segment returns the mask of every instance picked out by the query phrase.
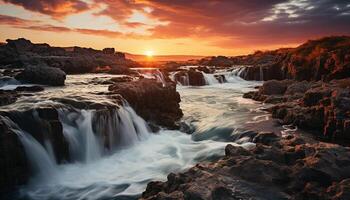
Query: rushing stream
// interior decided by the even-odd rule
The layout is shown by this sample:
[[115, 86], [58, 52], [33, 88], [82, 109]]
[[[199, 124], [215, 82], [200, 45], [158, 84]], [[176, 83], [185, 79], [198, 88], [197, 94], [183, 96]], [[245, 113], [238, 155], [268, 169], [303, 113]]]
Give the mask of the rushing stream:
[[[260, 104], [242, 98], [243, 92], [250, 90], [260, 82], [249, 82], [234, 76], [227, 77], [229, 83], [220, 84], [211, 77], [205, 74], [208, 85], [200, 87], [180, 86], [176, 87], [182, 98], [181, 107], [184, 113], [183, 120], [194, 133], [190, 135], [179, 131], [161, 130], [157, 133], [151, 133], [144, 120], [137, 115], [132, 108], [126, 104], [114, 113], [110, 119], [99, 125], [111, 127], [107, 134], [111, 143], [108, 150], [104, 149], [101, 137], [93, 127], [96, 113], [92, 110], [71, 111], [63, 109], [59, 109], [59, 118], [63, 125], [64, 135], [70, 146], [70, 154], [73, 159], [70, 163], [57, 164], [50, 148], [50, 144], [43, 146], [23, 131], [19, 130], [17, 132], [25, 148], [27, 155], [37, 172], [26, 186], [21, 187], [18, 193], [21, 199], [136, 199], [144, 190], [147, 183], [153, 180], [165, 180], [168, 174], [186, 169], [201, 161], [210, 160], [224, 154], [224, 148], [228, 143], [229, 138], [243, 127], [245, 123], [265, 114], [260, 109]], [[56, 97], [63, 93], [66, 95], [86, 97], [97, 101], [106, 101], [101, 98], [89, 94], [107, 90], [105, 85], [98, 85], [91, 87], [87, 84], [95, 75], [72, 75], [67, 77], [67, 86], [63, 88], [48, 88], [33, 100], [32, 97], [24, 97], [16, 103], [17, 107], [29, 106], [45, 99]], [[248, 148], [254, 144], [246, 143], [242, 145]], [[103, 76], [99, 74], [99, 78], [110, 78], [110, 75]], [[11, 124], [15, 128], [16, 124]]]

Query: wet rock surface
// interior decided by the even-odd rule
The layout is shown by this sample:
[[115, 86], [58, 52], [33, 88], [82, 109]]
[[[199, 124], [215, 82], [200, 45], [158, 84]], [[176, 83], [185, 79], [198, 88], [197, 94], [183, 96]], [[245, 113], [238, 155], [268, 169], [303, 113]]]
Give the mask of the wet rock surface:
[[9, 189], [17, 185], [25, 184], [28, 181], [29, 175], [33, 174], [33, 170], [28, 162], [27, 156], [21, 143], [19, 138], [22, 137], [16, 130], [19, 128], [29, 134], [44, 146], [46, 141], [51, 141], [53, 152], [58, 163], [69, 160], [69, 151], [68, 144], [63, 135], [62, 125], [59, 120], [57, 110], [51, 107], [40, 107], [42, 108], [31, 109], [23, 111], [0, 111], [0, 133], [1, 141], [0, 156], [2, 160], [0, 166], [0, 170], [2, 174], [0, 184], [0, 188]]
[[146, 190], [142, 195], [142, 199], [348, 199], [350, 190], [348, 184], [350, 175], [349, 170], [349, 166], [345, 163], [350, 163], [350, 152], [348, 148], [337, 145], [313, 141], [307, 141], [297, 136], [293, 136], [289, 135], [284, 138], [280, 138], [272, 133], [260, 133], [255, 136], [256, 146], [250, 149], [245, 149], [239, 146], [227, 145], [225, 151], [227, 155], [217, 161], [198, 164], [187, 171], [183, 173], [175, 174], [169, 174], [166, 182], [153, 182], [149, 183]]
[[170, 82], [165, 86], [155, 80], [146, 79], [142, 79], [134, 82], [129, 82], [119, 83], [109, 86], [109, 91], [116, 94], [120, 94], [123, 98], [127, 100], [130, 105], [134, 108], [137, 113], [147, 121], [153, 122], [159, 125], [164, 126], [170, 128], [176, 128], [177, 126], [175, 122], [179, 120], [182, 116], [182, 112], [180, 108], [179, 102], [181, 101], [179, 93], [176, 90], [176, 85]]
[[0, 106], [3, 106], [11, 104], [16, 102], [17, 99], [19, 95], [18, 96], [17, 92], [13, 91], [0, 90]]
[[38, 65], [36, 66], [28, 66], [20, 73], [15, 77], [16, 79], [22, 81], [20, 82], [29, 83], [40, 84], [56, 86], [63, 86], [66, 78], [66, 76], [65, 72], [58, 68], [55, 68], [42, 65]]
[[204, 77], [201, 71], [193, 69], [189, 69], [189, 70], [177, 72], [174, 77], [176, 82], [178, 82], [182, 84], [183, 85], [200, 86], [202, 86], [206, 84]]
[[349, 127], [350, 113], [350, 79], [342, 79], [340, 80], [334, 80], [330, 82], [309, 82], [305, 81], [299, 82], [287, 80], [281, 81], [276, 81], [274, 80], [265, 82], [259, 89], [258, 91], [249, 92], [244, 95], [245, 98], [251, 98], [258, 101], [262, 101], [266, 103], [275, 104], [271, 108], [272, 116], [276, 118], [282, 119], [283, 124], [293, 124], [301, 128], [311, 130], [329, 140], [348, 144], [350, 137]]

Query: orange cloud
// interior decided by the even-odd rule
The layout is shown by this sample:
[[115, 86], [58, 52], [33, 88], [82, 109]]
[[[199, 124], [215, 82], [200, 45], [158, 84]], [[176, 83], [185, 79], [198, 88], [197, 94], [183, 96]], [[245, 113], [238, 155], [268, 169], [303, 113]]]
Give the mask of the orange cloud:
[[80, 0], [49, 0], [51, 1], [43, 0], [2, 0], [3, 2], [8, 3], [9, 3], [20, 6], [28, 10], [35, 12], [37, 12], [48, 15], [58, 18], [75, 13], [81, 12], [90, 9], [90, 5], [85, 2]]
[[[256, 48], [299, 43], [307, 39], [326, 35], [343, 34], [350, 34], [350, 3], [346, 0], [325, 0], [321, 1], [315, 0], [302, 1], [280, 0], [218, 0], [198, 1], [176, 0], [92, 0], [88, 1], [82, 0], [52, 0], [48, 1], [40, 0], [3, 0], [3, 1], [17, 5], [34, 12], [38, 12], [55, 17], [71, 15], [81, 12], [88, 11], [94, 16], [107, 16], [115, 21], [119, 25], [119, 29], [106, 30], [102, 26], [99, 31], [94, 27], [83, 29], [67, 27], [63, 23], [58, 26], [26, 21], [23, 26], [21, 21], [4, 17], [0, 20], [7, 24], [22, 28], [51, 31], [72, 31], [83, 34], [103, 36], [109, 38], [117, 37], [148, 40], [161, 39], [165, 41], [175, 39], [189, 39], [193, 41], [205, 41], [208, 46], [215, 46], [222, 49], [237, 48]], [[95, 12], [92, 8], [98, 5], [100, 9]]]

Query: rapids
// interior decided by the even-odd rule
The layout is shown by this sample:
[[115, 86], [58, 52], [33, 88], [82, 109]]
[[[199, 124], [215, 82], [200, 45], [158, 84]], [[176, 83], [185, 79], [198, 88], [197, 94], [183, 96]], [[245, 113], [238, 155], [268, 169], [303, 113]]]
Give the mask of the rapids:
[[[36, 168], [36, 172], [31, 179], [28, 184], [19, 189], [19, 199], [30, 199], [35, 200], [52, 199], [136, 199], [145, 189], [147, 183], [153, 180], [159, 180], [164, 181], [169, 173], [182, 171], [201, 161], [213, 160], [224, 154], [224, 148], [228, 143], [239, 145], [229, 141], [231, 136], [240, 131], [246, 122], [257, 120], [264, 112], [260, 109], [262, 105], [242, 98], [242, 93], [261, 83], [245, 81], [234, 74], [228, 73], [224, 75], [228, 83], [221, 84], [213, 77], [206, 76], [211, 83], [206, 86], [199, 87], [181, 86], [176, 87], [182, 98], [181, 107], [184, 113], [183, 122], [193, 132], [192, 136], [181, 131], [161, 129], [158, 133], [152, 133], [143, 119], [126, 103], [108, 118], [96, 124], [96, 113], [92, 110], [77, 110], [73, 112], [63, 108], [59, 108], [59, 118], [63, 125], [64, 136], [69, 143], [72, 161], [65, 163], [58, 164], [50, 150], [50, 144], [42, 145], [13, 124], [12, 126], [21, 139], [29, 160]], [[96, 75], [68, 75], [65, 88], [50, 87], [34, 97], [22, 97], [14, 107], [34, 106], [46, 99], [58, 97], [63, 94], [70, 97], [82, 97], [89, 98], [95, 101], [109, 101], [93, 94], [106, 90], [107, 86], [98, 84], [91, 87], [90, 82]], [[104, 148], [102, 135], [107, 135], [109, 139], [109, 149]], [[251, 143], [240, 144], [247, 149], [255, 145]], [[110, 75], [97, 75], [98, 78], [105, 79], [110, 78]], [[165, 79], [160, 75], [154, 75], [161, 82]], [[106, 131], [106, 126], [111, 128]]]

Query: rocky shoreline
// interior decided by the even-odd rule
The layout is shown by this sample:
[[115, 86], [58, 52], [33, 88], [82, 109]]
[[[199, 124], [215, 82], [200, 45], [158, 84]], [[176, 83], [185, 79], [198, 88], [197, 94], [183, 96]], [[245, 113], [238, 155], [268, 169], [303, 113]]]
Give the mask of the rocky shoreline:
[[349, 144], [350, 130], [350, 79], [342, 79], [329, 82], [310, 82], [304, 81], [300, 82], [291, 80], [278, 81], [274, 80], [265, 82], [259, 89], [259, 91], [249, 92], [244, 95], [245, 98], [249, 98], [273, 105], [269, 110], [272, 114], [272, 117], [281, 119], [281, 124], [294, 125], [302, 129], [313, 131], [319, 136], [331, 142], [337, 142], [348, 145]]
[[32, 96], [36, 94], [31, 91], [39, 90], [38, 92], [44, 91], [45, 86], [19, 87], [15, 90], [4, 90], [0, 92], [2, 106], [7, 106], [9, 107], [0, 109], [0, 156], [3, 160], [0, 163], [0, 168], [2, 175], [0, 179], [0, 186], [2, 193], [10, 192], [17, 186], [25, 184], [33, 173], [33, 169], [27, 158], [27, 154], [20, 140], [20, 136], [17, 130], [24, 131], [45, 147], [48, 141], [52, 146], [52, 150], [57, 164], [69, 162], [75, 160], [71, 156], [71, 150], [64, 132], [64, 125], [60, 113], [65, 112], [65, 117], [69, 120], [73, 120], [71, 126], [79, 126], [79, 117], [84, 110], [91, 110], [93, 115], [91, 123], [94, 131], [102, 141], [106, 149], [112, 149], [109, 133], [120, 134], [120, 127], [115, 127], [112, 125], [123, 119], [115, 119], [121, 107], [125, 106], [126, 101], [133, 106], [136, 112], [146, 120], [154, 131], [158, 131], [160, 126], [174, 129], [178, 127], [177, 123], [182, 116], [182, 112], [179, 105], [180, 97], [173, 83], [164, 86], [155, 80], [146, 79], [132, 80], [127, 79], [122, 82], [118, 79], [117, 83], [112, 81], [108, 89], [106, 85], [106, 92], [92, 94], [100, 98], [106, 98], [107, 101], [101, 102], [82, 97], [70, 97], [69, 95], [47, 99], [48, 103], [40, 102], [34, 107], [23, 105], [24, 108], [10, 107], [16, 105], [15, 101], [26, 95]]
[[[182, 173], [168, 175], [168, 182], [150, 182], [140, 199], [317, 199], [350, 199], [350, 151], [348, 147], [350, 143], [350, 64], [349, 37], [330, 37], [315, 41], [310, 41], [294, 49], [283, 49], [230, 58], [224, 57], [215, 57], [199, 60], [199, 66], [184, 69], [179, 66], [152, 71], [158, 74], [150, 79], [134, 70], [127, 68], [138, 64], [129, 60], [121, 53], [109, 48], [102, 51], [77, 47], [71, 48], [62, 48], [52, 47], [46, 44], [33, 44], [26, 39], [9, 40], [7, 44], [0, 46], [0, 52], [7, 56], [0, 63], [7, 66], [1, 72], [0, 84], [5, 86], [9, 83], [34, 85], [19, 86], [12, 90], [0, 90], [0, 156], [2, 160], [1, 164], [0, 189], [6, 192], [27, 182], [32, 173], [23, 145], [16, 130], [23, 130], [43, 146], [49, 141], [52, 146], [52, 153], [58, 164], [73, 161], [70, 151], [69, 142], [65, 136], [63, 120], [71, 127], [77, 127], [86, 118], [93, 124], [89, 127], [98, 137], [104, 149], [111, 150], [115, 144], [110, 133], [117, 133], [118, 143], [122, 140], [121, 132], [128, 132], [119, 128], [127, 122], [132, 134], [138, 135], [138, 128], [133, 120], [137, 117], [124, 116], [129, 112], [124, 107], [131, 106], [139, 116], [146, 120], [150, 128], [155, 132], [161, 128], [181, 130], [181, 119], [183, 115], [180, 105], [181, 98], [176, 89], [176, 83], [188, 86], [202, 86], [208, 84], [207, 75], [216, 84], [227, 82], [225, 74], [215, 73], [220, 71], [249, 80], [264, 80], [263, 85], [242, 96], [269, 105], [267, 110], [278, 122], [279, 127], [283, 126], [295, 128], [291, 133], [269, 129], [259, 130], [259, 126], [254, 130], [243, 131], [232, 137], [230, 142], [235, 143], [250, 142], [245, 148], [233, 145], [226, 145], [225, 156], [212, 162], [203, 162]], [[72, 86], [66, 84], [67, 74], [88, 73], [124, 74], [123, 76], [106, 79], [93, 79], [78, 84], [89, 84], [93, 87], [106, 86], [104, 91], [91, 92], [85, 97], [73, 94], [44, 98], [45, 102], [37, 101], [41, 104], [33, 108], [32, 104], [19, 109], [15, 106], [21, 98], [40, 96], [44, 91]], [[300, 130], [309, 132], [316, 137], [304, 137]], [[232, 69], [232, 65], [239, 65]]]
[[[292, 133], [284, 132], [262, 132], [248, 131], [231, 141], [236, 142], [245, 137], [244, 141], [254, 142], [257, 146], [245, 149], [237, 146], [227, 145], [225, 150], [226, 155], [217, 161], [201, 163], [185, 172], [176, 174], [169, 174], [166, 182], [150, 182], [141, 199], [216, 199], [334, 199], [350, 199], [350, 175], [349, 171], [350, 155], [349, 143], [350, 131], [350, 65], [350, 37], [330, 37], [315, 41], [310, 41], [294, 49], [283, 49], [265, 52], [257, 52], [252, 55], [231, 58], [223, 57], [214, 57], [199, 61], [208, 65], [218, 65], [222, 66], [241, 65], [246, 65], [238, 75], [247, 80], [266, 80], [256, 91], [245, 93], [243, 97], [262, 102], [270, 106], [267, 110], [271, 113], [273, 118], [277, 118], [280, 126], [290, 127]], [[297, 129], [305, 130], [315, 137], [306, 137]]]
[[223, 199], [227, 200], [234, 199], [342, 199], [349, 199], [350, 189], [350, 173], [349, 175], [350, 152], [348, 148], [339, 145], [306, 140], [295, 135], [286, 135], [282, 138], [271, 132], [261, 132], [259, 133], [250, 134], [250, 140], [256, 143], [255, 147], [247, 149], [241, 147], [230, 145], [226, 146], [224, 157], [214, 162], [200, 163], [185, 172], [176, 174], [169, 174], [166, 182], [153, 182], [149, 183], [146, 190], [142, 195], [142, 199], [211, 199], [216, 200]]

